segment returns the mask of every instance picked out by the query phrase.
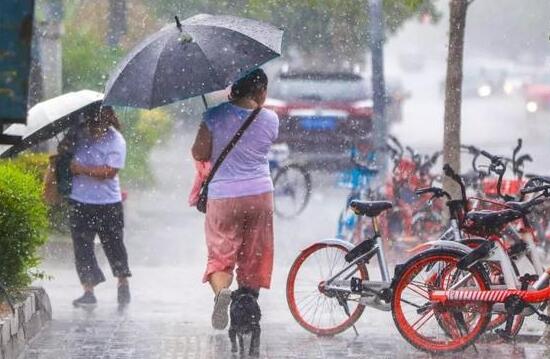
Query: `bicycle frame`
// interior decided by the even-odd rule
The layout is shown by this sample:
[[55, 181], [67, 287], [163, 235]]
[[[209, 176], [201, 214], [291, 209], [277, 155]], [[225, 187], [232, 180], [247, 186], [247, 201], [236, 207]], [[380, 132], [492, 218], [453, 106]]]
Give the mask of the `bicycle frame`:
[[[351, 279], [356, 271], [349, 270], [360, 263], [367, 262], [372, 258], [376, 256], [382, 281], [377, 281], [365, 280], [361, 283], [362, 295], [359, 303], [382, 310], [387, 311], [391, 309], [388, 303], [384, 303], [380, 302], [380, 297], [381, 291], [389, 289], [391, 286], [392, 277], [390, 275], [383, 244], [379, 231], [379, 226], [377, 218], [372, 218], [373, 227], [375, 231], [374, 237], [370, 239], [375, 241], [373, 247], [365, 253], [361, 254], [342, 269], [325, 281], [325, 289], [329, 290], [351, 292]], [[341, 245], [350, 251], [356, 246], [344, 240], [335, 238], [320, 241], [319, 243], [334, 245]]]
[[[441, 291], [433, 291], [430, 295], [430, 301], [437, 303], [444, 303], [456, 301], [500, 303], [504, 303], [509, 297], [514, 296], [518, 297], [528, 303], [538, 303], [546, 301], [550, 299], [550, 286], [547, 285], [550, 278], [550, 268], [546, 269], [532, 287], [533, 290], [519, 290], [520, 284], [517, 277], [514, 272], [507, 269], [512, 266], [510, 257], [507, 254], [501, 242], [497, 241], [495, 246], [491, 251], [489, 258], [483, 260], [496, 261], [500, 263], [503, 270], [503, 274], [508, 288], [503, 290], [475, 291], [463, 291], [459, 290]], [[514, 286], [510, 288], [509, 282], [515, 282]], [[536, 266], [542, 266], [538, 260]], [[529, 245], [534, 246], [532, 239]]]
[[[527, 303], [539, 303], [544, 302], [550, 299], [550, 286], [546, 286], [545, 288], [536, 290], [526, 290], [510, 289], [500, 290], [478, 291], [463, 291], [459, 290], [453, 291], [434, 291], [429, 294], [429, 298], [432, 303], [439, 303], [444, 304], [452, 302], [486, 302], [495, 304], [498, 303], [504, 303], [512, 296], [518, 297]], [[543, 275], [533, 286], [532, 288], [541, 287], [547, 282], [550, 277], [550, 268]]]

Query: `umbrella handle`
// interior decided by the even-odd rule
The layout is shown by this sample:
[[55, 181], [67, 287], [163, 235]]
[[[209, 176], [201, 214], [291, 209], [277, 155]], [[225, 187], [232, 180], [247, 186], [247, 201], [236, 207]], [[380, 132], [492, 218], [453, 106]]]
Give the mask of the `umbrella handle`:
[[201, 95], [202, 100], [206, 110], [208, 109], [208, 105], [205, 95], [203, 95], [205, 94]]

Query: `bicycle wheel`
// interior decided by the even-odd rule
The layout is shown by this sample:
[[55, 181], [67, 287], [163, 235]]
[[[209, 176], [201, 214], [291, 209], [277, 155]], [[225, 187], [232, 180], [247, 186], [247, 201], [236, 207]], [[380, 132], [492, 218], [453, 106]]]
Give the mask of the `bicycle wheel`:
[[310, 198], [312, 184], [311, 183], [311, 177], [308, 171], [302, 166], [295, 164], [290, 164], [279, 169], [276, 174], [274, 180], [274, 191], [275, 213], [279, 216], [285, 218], [291, 218], [296, 216], [304, 210]]
[[444, 231], [443, 220], [440, 214], [428, 211], [429, 210], [424, 210], [419, 212], [414, 216], [412, 220], [412, 224], [413, 234], [418, 238], [432, 237], [443, 232]]
[[[502, 285], [504, 282], [501, 266], [495, 262], [483, 262], [483, 266], [485, 270], [489, 275], [489, 280], [492, 285]], [[507, 315], [504, 313], [493, 312], [491, 319], [485, 331], [489, 331], [495, 329], [506, 323]], [[511, 336], [516, 336], [522, 328], [524, 322], [525, 316], [518, 314], [520, 315], [515, 315], [511, 331]], [[476, 248], [487, 241], [484, 239], [467, 239], [460, 242], [472, 248]], [[512, 260], [512, 264], [517, 275], [519, 276], [519, 272], [514, 262]]]
[[419, 254], [403, 265], [398, 276], [395, 280], [394, 293], [392, 299], [392, 310], [394, 322], [404, 338], [417, 348], [427, 352], [438, 353], [461, 350], [473, 343], [488, 325], [491, 315], [491, 305], [487, 303], [471, 303], [465, 302], [453, 304], [432, 304], [429, 299], [429, 293], [433, 290], [446, 290], [459, 282], [458, 290], [490, 290], [489, 281], [485, 272], [476, 265], [466, 271], [459, 270], [456, 265], [464, 253], [446, 249], [434, 249]]
[[[288, 275], [286, 291], [288, 305], [291, 312], [296, 321], [305, 329], [319, 336], [331, 336], [343, 332], [354, 324], [363, 313], [365, 306], [359, 303], [360, 295], [342, 291], [329, 291], [324, 288], [324, 282], [339, 271], [344, 269], [347, 264], [344, 258], [348, 251], [344, 246], [337, 244], [316, 243], [303, 251], [295, 260]], [[357, 277], [364, 280], [368, 279], [368, 272], [364, 264], [359, 264], [352, 267], [339, 277], [343, 278]]]

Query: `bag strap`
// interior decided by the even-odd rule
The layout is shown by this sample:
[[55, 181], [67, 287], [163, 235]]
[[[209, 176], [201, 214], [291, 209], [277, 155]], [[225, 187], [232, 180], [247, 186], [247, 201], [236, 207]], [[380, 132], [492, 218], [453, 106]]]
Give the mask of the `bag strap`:
[[238, 130], [234, 136], [231, 140], [222, 151], [212, 168], [208, 176], [203, 184], [203, 188], [207, 187], [214, 176], [216, 172], [229, 153], [235, 146], [244, 133], [244, 132], [251, 124], [257, 116], [260, 111], [261, 111], [262, 107], [258, 107], [252, 111], [252, 112]]

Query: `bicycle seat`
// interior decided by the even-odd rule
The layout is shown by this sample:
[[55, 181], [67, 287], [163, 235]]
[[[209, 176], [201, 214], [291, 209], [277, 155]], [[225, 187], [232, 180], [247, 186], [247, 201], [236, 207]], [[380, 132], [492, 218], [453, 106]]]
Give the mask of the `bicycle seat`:
[[379, 215], [384, 211], [393, 207], [392, 203], [388, 201], [365, 201], [353, 200], [350, 204], [350, 208], [358, 215], [364, 215], [370, 217], [375, 217]]
[[524, 214], [520, 211], [512, 209], [503, 209], [505, 210], [493, 211], [484, 210], [480, 211], [474, 211], [467, 213], [464, 223], [464, 230], [470, 233], [485, 236], [498, 233], [503, 226], [524, 216]]

